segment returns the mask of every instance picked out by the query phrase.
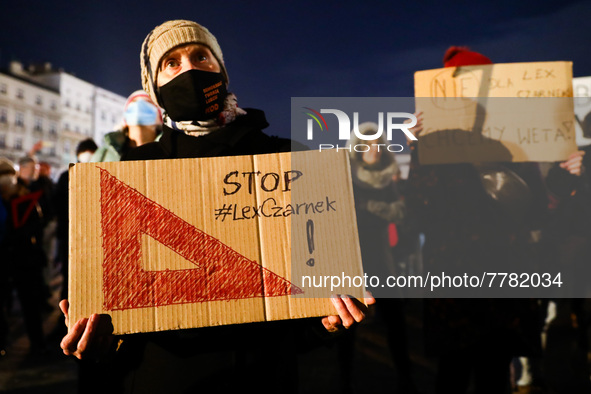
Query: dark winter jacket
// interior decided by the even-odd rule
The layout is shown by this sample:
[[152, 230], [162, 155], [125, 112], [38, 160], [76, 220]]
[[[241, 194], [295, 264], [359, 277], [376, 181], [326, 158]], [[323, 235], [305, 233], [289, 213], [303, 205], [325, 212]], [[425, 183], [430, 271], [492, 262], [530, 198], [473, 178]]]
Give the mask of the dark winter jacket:
[[159, 141], [143, 145], [137, 148], [130, 150], [128, 154], [122, 157], [122, 160], [141, 160], [230, 156], [286, 152], [293, 150], [303, 150], [303, 146], [291, 140], [267, 135], [262, 130], [268, 126], [264, 113], [260, 110], [248, 109], [247, 114], [239, 117], [229, 125], [221, 129], [200, 137], [191, 136], [164, 126], [162, 136]]
[[31, 270], [40, 270], [46, 263], [46, 256], [42, 247], [43, 229], [43, 215], [39, 201], [42, 195], [42, 190], [33, 191], [19, 178], [15, 193], [7, 200], [3, 202], [8, 213], [6, 235], [2, 243], [2, 264], [7, 266], [9, 272], [25, 274]]
[[[104, 137], [103, 145], [96, 150], [91, 158], [91, 162], [107, 162], [120, 161], [122, 156], [125, 156], [132, 148], [130, 139], [126, 130], [125, 129], [108, 133]], [[159, 125], [156, 132], [157, 133], [155, 141], [159, 140], [161, 136], [161, 130]]]
[[[385, 151], [386, 141], [383, 135], [376, 144], [382, 144], [382, 151], [377, 163], [369, 164], [363, 160], [363, 153], [351, 149], [350, 158], [358, 231], [364, 271], [369, 277], [376, 276], [383, 282], [388, 275], [398, 275], [389, 242], [389, 227], [391, 223], [401, 227], [406, 216], [405, 202], [399, 196], [394, 177], [399, 174], [399, 169], [393, 153]], [[359, 125], [359, 131], [363, 134], [374, 134], [379, 126], [372, 122], [366, 122]], [[371, 293], [378, 298], [395, 296], [392, 289], [371, 288]], [[354, 133], [350, 140], [350, 145], [354, 146], [363, 142]]]
[[[425, 236], [423, 255], [424, 271], [433, 274], [459, 275], [465, 273], [471, 275], [486, 272], [531, 272], [531, 265], [537, 261], [535, 251], [528, 239], [533, 225], [527, 219], [536, 216], [525, 211], [541, 204], [532, 203], [534, 187], [508, 168], [520, 169], [512, 163], [491, 163], [485, 167], [467, 163], [436, 165], [418, 165], [418, 146], [412, 144], [412, 156], [408, 190], [406, 199], [410, 214], [416, 219], [420, 230]], [[430, 298], [425, 300], [425, 314], [426, 350], [430, 353], [439, 355], [466, 349], [485, 349], [511, 356], [536, 354], [540, 351], [539, 334], [539, 312], [536, 301], [532, 299], [506, 299], [478, 298], [476, 291], [461, 289], [463, 298]], [[516, 184], [506, 195], [499, 193], [498, 185], [493, 185], [497, 176]]]
[[591, 145], [579, 148], [584, 151], [582, 175], [578, 176], [572, 175], [565, 170], [559, 167], [559, 163], [554, 164], [548, 173], [546, 181], [548, 188], [555, 200], [554, 207], [550, 221], [548, 225], [547, 232], [551, 237], [558, 239], [573, 235], [582, 236], [587, 238], [591, 236]]

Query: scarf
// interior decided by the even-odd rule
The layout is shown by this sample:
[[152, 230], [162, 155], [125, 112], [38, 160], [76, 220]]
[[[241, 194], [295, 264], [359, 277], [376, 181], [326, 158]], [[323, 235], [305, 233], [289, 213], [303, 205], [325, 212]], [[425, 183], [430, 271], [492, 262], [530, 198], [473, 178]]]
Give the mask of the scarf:
[[237, 97], [232, 93], [229, 92], [224, 102], [224, 109], [216, 118], [205, 121], [174, 121], [169, 118], [167, 114], [164, 115], [164, 123], [170, 128], [181, 131], [188, 135], [197, 136], [202, 136], [219, 129], [235, 120], [239, 116], [246, 114], [247, 112], [237, 106]]
[[351, 167], [354, 183], [364, 188], [373, 189], [382, 189], [391, 184], [393, 181], [392, 177], [399, 172], [399, 169], [396, 161], [392, 160], [389, 164], [385, 165], [379, 162], [369, 166], [364, 163], [351, 160]]

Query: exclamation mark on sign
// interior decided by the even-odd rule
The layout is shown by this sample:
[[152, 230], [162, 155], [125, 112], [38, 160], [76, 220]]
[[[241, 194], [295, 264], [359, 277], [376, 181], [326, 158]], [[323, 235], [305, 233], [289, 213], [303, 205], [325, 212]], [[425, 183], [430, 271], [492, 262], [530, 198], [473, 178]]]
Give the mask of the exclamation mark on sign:
[[[306, 224], [307, 239], [308, 245], [309, 254], [311, 255], [313, 253], [314, 249], [314, 222], [310, 219], [309, 219]], [[306, 263], [308, 266], [312, 267], [315, 265], [315, 261], [313, 257], [310, 257]]]

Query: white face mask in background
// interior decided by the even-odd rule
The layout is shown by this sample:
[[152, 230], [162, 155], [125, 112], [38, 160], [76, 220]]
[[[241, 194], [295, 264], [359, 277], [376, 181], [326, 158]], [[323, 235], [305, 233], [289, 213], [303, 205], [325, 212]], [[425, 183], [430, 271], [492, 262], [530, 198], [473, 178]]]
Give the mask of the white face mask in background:
[[93, 155], [93, 153], [92, 153], [88, 151], [80, 153], [77, 157], [79, 163], [86, 163], [90, 162]]

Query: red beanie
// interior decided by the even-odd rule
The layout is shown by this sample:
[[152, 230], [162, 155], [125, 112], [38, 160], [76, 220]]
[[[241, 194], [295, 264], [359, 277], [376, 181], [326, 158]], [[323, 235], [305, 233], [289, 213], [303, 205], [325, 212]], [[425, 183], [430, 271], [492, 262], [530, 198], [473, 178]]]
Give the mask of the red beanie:
[[447, 49], [443, 58], [444, 67], [455, 67], [464, 66], [477, 65], [494, 64], [488, 57], [476, 52], [470, 51], [468, 47], [462, 47], [452, 46]]

